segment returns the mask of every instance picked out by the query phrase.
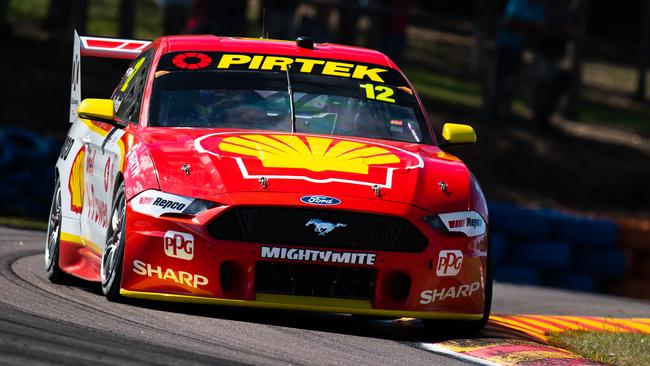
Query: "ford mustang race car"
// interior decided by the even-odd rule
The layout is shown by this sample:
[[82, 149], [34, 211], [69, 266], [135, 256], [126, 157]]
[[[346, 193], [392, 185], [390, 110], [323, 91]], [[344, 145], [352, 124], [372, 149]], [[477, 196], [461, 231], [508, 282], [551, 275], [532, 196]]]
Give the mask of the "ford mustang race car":
[[[389, 58], [374, 50], [331, 44], [316, 44], [305, 36], [293, 41], [196, 36], [169, 36], [147, 41], [75, 36], [69, 130], [56, 166], [56, 179], [45, 251], [45, 265], [50, 281], [62, 284], [70, 275], [99, 283], [109, 301], [125, 297], [178, 302], [341, 313], [380, 317], [415, 317], [434, 325], [436, 320], [450, 320], [480, 328], [489, 316], [492, 284], [488, 258], [488, 213], [480, 185], [462, 162], [439, 147], [476, 142], [476, 135], [469, 125], [445, 124], [438, 144], [428, 116], [411, 84]], [[81, 56], [133, 59], [110, 99], [81, 99]]]

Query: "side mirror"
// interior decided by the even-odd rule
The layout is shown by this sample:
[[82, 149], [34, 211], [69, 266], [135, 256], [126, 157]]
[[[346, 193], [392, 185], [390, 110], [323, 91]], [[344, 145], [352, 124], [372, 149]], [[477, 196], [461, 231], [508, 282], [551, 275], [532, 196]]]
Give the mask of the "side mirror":
[[444, 145], [451, 145], [472, 144], [476, 142], [477, 140], [476, 134], [474, 130], [471, 126], [462, 124], [446, 123], [443, 125], [442, 136], [444, 140]]
[[84, 99], [79, 105], [77, 111], [80, 118], [93, 119], [112, 124], [115, 124], [114, 119], [114, 104], [113, 100], [109, 99]]

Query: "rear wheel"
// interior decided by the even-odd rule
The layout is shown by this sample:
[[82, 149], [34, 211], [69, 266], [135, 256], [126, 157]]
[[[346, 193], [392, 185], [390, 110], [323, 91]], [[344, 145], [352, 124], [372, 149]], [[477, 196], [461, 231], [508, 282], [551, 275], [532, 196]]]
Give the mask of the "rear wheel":
[[47, 235], [45, 245], [44, 260], [45, 258], [45, 267], [48, 279], [53, 283], [60, 284], [66, 283], [69, 278], [67, 274], [60, 269], [59, 264], [59, 252], [62, 220], [61, 203], [61, 192], [59, 180], [57, 179], [55, 183], [55, 188], [54, 195], [52, 200], [50, 213], [48, 223]]
[[126, 204], [125, 199], [124, 185], [122, 181], [118, 187], [114, 196], [111, 214], [107, 232], [105, 248], [102, 257], [101, 274], [102, 290], [107, 299], [111, 301], [116, 301], [121, 298], [119, 293], [121, 285], [121, 279], [125, 241]]

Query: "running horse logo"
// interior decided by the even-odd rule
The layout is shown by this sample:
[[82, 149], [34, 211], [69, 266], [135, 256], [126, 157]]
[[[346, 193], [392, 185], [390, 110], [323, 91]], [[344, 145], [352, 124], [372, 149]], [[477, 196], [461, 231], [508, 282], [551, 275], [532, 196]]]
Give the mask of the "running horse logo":
[[346, 227], [346, 224], [338, 223], [323, 222], [322, 220], [318, 219], [310, 219], [306, 224], [307, 227], [314, 224], [314, 231], [317, 232], [320, 236], [324, 236], [326, 234], [339, 227]]

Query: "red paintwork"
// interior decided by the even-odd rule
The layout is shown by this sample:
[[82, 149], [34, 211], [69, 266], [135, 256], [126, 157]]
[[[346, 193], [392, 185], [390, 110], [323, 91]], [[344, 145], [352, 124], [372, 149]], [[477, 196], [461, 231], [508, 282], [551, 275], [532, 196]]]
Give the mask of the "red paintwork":
[[[144, 190], [155, 189], [170, 193], [217, 202], [222, 205], [206, 211], [191, 219], [168, 217], [156, 218], [133, 211], [130, 200], [127, 205], [127, 230], [122, 287], [127, 290], [168, 293], [235, 299], [254, 300], [253, 283], [255, 262], [260, 260], [260, 244], [228, 242], [212, 239], [204, 226], [229, 206], [246, 204], [305, 207], [299, 200], [303, 195], [324, 195], [338, 198], [343, 202], [335, 208], [404, 217], [412, 222], [429, 240], [429, 247], [422, 253], [399, 253], [377, 252], [376, 268], [378, 272], [373, 308], [382, 309], [482, 313], [484, 300], [483, 289], [485, 279], [487, 234], [474, 238], [434, 231], [421, 218], [436, 213], [475, 210], [481, 214], [487, 223], [487, 208], [480, 188], [463, 163], [456, 157], [440, 150], [438, 146], [358, 138], [354, 139], [372, 144], [383, 144], [406, 163], [414, 154], [421, 157], [424, 167], [415, 169], [397, 166], [392, 179], [392, 187], [383, 189], [380, 199], [368, 185], [334, 182], [325, 184], [301, 180], [271, 179], [265, 190], [256, 179], [244, 179], [234, 158], [226, 153], [214, 154], [221, 137], [206, 139], [202, 145], [208, 152], [197, 151], [196, 141], [204, 136], [217, 133], [269, 133], [262, 131], [237, 131], [225, 129], [204, 129], [147, 127], [148, 108], [155, 65], [163, 53], [175, 51], [223, 51], [300, 56], [372, 63], [397, 69], [396, 65], [380, 52], [360, 48], [319, 43], [314, 51], [297, 47], [294, 42], [221, 38], [210, 36], [177, 36], [159, 38], [148, 47], [156, 50], [144, 97], [139, 126], [128, 126], [124, 137], [125, 155], [123, 173], [128, 201]], [[139, 260], [153, 265], [206, 277], [210, 283], [198, 288], [134, 273], [133, 260]], [[167, 230], [191, 233], [195, 239], [193, 260], [184, 260], [166, 256], [163, 247], [163, 236]], [[453, 298], [425, 305], [420, 304], [420, 293], [425, 290], [454, 287], [479, 281], [482, 288], [470, 297]], [[439, 250], [461, 250], [465, 256], [459, 275], [448, 277], [436, 277], [436, 267]], [[409, 274], [412, 280], [411, 293], [406, 301], [398, 302], [386, 295], [385, 279], [399, 272]], [[234, 263], [236, 281], [230, 290], [224, 291], [220, 288], [219, 267], [225, 260]], [[282, 168], [285, 174], [340, 177], [349, 178], [349, 173], [325, 172], [316, 173], [301, 169]], [[385, 174], [386, 166], [372, 166], [368, 176]], [[256, 158], [242, 157], [251, 166], [263, 169]], [[192, 167], [189, 177], [179, 168], [185, 163]], [[448, 192], [443, 192], [437, 184], [443, 180], [448, 186]], [[72, 248], [62, 246], [62, 258]], [[74, 262], [64, 268], [73, 272]], [[93, 277], [74, 272], [79, 276]], [[132, 169], [137, 163], [139, 170]]]
[[72, 273], [76, 276], [88, 281], [100, 281], [101, 255], [93, 252], [89, 248], [77, 243], [61, 240], [59, 250], [59, 265], [62, 270], [69, 273]]

